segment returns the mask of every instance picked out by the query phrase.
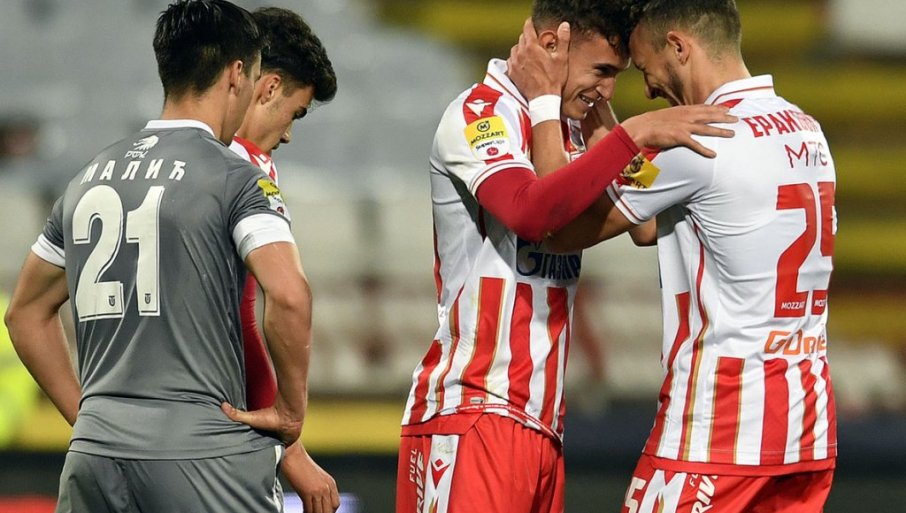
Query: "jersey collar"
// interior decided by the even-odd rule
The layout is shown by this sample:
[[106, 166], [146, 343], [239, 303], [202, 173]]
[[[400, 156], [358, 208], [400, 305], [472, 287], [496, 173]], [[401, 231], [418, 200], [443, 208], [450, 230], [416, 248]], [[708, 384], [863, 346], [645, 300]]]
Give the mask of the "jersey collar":
[[507, 62], [501, 59], [493, 59], [488, 62], [487, 74], [484, 81], [484, 84], [494, 89], [504, 93], [516, 99], [523, 108], [528, 109], [528, 103], [515, 85], [506, 74], [507, 70]]
[[214, 131], [205, 123], [198, 120], [190, 119], [184, 119], [162, 120], [150, 120], [145, 126], [144, 130], [159, 130], [185, 128], [195, 128], [204, 130], [214, 137]]
[[732, 100], [740, 100], [750, 98], [776, 97], [773, 85], [773, 79], [771, 75], [761, 75], [759, 76], [729, 82], [723, 85], [713, 92], [704, 103], [709, 105], [723, 103]]

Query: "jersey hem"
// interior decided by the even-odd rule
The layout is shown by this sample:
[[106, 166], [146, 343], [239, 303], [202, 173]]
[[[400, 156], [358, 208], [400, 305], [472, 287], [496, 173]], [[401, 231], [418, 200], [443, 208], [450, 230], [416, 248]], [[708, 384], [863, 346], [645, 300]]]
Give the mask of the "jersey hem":
[[714, 475], [759, 476], [774, 476], [806, 472], [820, 471], [834, 469], [836, 465], [836, 458], [832, 458], [779, 465], [744, 465], [681, 461], [664, 458], [647, 453], [642, 453], [651, 460], [653, 468], [667, 471]]

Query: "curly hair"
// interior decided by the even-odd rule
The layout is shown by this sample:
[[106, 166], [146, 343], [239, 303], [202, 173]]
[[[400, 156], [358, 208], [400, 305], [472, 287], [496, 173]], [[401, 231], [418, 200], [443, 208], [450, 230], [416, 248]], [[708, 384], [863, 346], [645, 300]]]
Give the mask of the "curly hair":
[[314, 99], [319, 102], [328, 102], [335, 97], [337, 90], [337, 81], [335, 73], [326, 51], [320, 40], [301, 16], [287, 9], [272, 7], [255, 10], [252, 14], [265, 40], [265, 46], [262, 52], [262, 72], [274, 72], [284, 79], [299, 86], [312, 86], [314, 90]]
[[569, 22], [573, 37], [600, 35], [606, 39], [621, 57], [628, 57], [628, 43], [632, 28], [625, 3], [619, 0], [535, 0], [533, 6], [533, 13], [532, 17], [536, 30], [553, 27], [564, 21]]

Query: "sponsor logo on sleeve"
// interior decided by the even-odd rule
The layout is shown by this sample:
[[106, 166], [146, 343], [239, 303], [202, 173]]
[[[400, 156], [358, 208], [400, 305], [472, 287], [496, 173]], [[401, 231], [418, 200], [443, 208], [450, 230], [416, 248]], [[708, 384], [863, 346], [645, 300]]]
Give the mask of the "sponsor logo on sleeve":
[[474, 155], [481, 160], [488, 160], [495, 159], [510, 153], [510, 143], [503, 119], [498, 116], [493, 116], [479, 119], [467, 126], [464, 130], [465, 136]]
[[617, 182], [621, 185], [641, 189], [649, 189], [654, 183], [661, 170], [643, 155], [639, 153], [624, 169], [621, 175], [617, 178]]
[[287, 210], [281, 193], [277, 185], [273, 181], [268, 178], [262, 178], [257, 181], [257, 184], [263, 195], [268, 199], [270, 208], [289, 219], [289, 214]]

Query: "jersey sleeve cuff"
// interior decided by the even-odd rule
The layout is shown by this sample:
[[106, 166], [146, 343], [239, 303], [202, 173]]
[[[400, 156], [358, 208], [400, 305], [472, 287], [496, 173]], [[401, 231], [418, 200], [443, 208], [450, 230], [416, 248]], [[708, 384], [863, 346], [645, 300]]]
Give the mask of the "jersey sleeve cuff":
[[57, 266], [61, 268], [65, 268], [65, 253], [64, 249], [57, 246], [52, 243], [46, 238], [44, 234], [40, 234], [38, 238], [31, 248], [32, 252], [42, 259], [53, 265]]
[[619, 189], [615, 184], [612, 184], [607, 187], [606, 192], [608, 196], [615, 206], [624, 216], [627, 220], [636, 225], [640, 225], [648, 221], [644, 216], [635, 211], [629, 203], [624, 200], [623, 195]]
[[534, 174], [534, 167], [528, 160], [522, 159], [512, 159], [491, 164], [477, 174], [470, 184], [469, 189], [472, 195], [477, 197], [477, 192], [480, 185], [489, 177], [502, 170], [510, 168], [526, 168]]
[[233, 239], [240, 257], [244, 260], [251, 251], [268, 244], [279, 242], [295, 243], [294, 238], [290, 230], [288, 222], [280, 216], [275, 214], [255, 214], [242, 219], [237, 224], [233, 231]]

